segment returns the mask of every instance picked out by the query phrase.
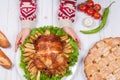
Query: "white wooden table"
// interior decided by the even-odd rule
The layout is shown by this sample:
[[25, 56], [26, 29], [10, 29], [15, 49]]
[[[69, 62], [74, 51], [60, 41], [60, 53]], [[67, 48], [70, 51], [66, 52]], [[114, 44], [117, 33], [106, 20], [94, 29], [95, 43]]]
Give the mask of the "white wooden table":
[[[82, 48], [80, 52], [79, 62], [79, 66], [75, 76], [74, 80], [86, 80], [81, 78], [81, 77], [85, 77], [83, 74], [84, 72], [83, 66], [84, 57], [86, 56], [88, 51], [92, 46], [95, 42], [107, 37], [119, 37], [120, 35], [120, 0], [115, 0], [117, 2], [111, 7], [109, 17], [107, 23], [107, 24], [103, 30], [96, 34], [90, 35], [86, 35], [79, 32], [80, 29], [87, 29], [82, 24], [82, 22], [83, 18], [88, 17], [88, 16], [83, 13], [81, 13], [77, 11], [76, 14], [76, 22], [74, 23], [74, 27], [73, 27], [76, 32], [81, 40], [81, 44]], [[16, 37], [18, 33], [21, 29], [19, 18], [19, 1], [17, 0], [0, 0], [0, 30], [2, 30], [8, 38], [11, 44], [11, 47], [7, 49], [2, 49], [6, 54], [12, 61], [13, 65], [13, 68], [9, 70], [3, 69], [5, 68], [0, 67], [0, 80], [20, 80], [20, 79], [17, 73], [16, 68], [14, 64], [15, 64], [15, 57], [16, 55], [14, 51], [14, 46], [16, 38]], [[59, 26], [57, 20], [57, 10], [59, 5], [59, 0], [38, 0], [38, 9], [39, 7], [38, 14], [37, 27], [42, 26], [48, 25], [52, 25]], [[102, 6], [102, 8], [104, 8], [114, 0], [94, 0], [96, 2], [101, 4]], [[99, 25], [99, 21], [95, 21], [95, 24], [93, 28]], [[84, 0], [78, 0], [78, 3], [86, 1]]]

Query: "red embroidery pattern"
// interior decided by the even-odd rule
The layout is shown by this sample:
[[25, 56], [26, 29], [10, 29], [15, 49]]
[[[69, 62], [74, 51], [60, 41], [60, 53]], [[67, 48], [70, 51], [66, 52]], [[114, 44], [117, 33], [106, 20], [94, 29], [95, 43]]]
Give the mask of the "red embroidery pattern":
[[60, 4], [61, 2], [58, 15], [58, 19], [62, 18], [63, 19], [68, 19], [72, 21], [73, 23], [74, 21], [75, 14], [76, 8], [76, 4], [77, 0], [60, 0]]
[[37, 8], [36, 0], [21, 0], [20, 3], [20, 20], [32, 20], [32, 21], [36, 19], [36, 6]]

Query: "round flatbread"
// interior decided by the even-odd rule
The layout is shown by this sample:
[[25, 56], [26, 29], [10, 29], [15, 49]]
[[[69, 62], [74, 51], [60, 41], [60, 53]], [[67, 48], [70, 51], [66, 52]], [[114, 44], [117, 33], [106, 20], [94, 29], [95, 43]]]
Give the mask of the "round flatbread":
[[98, 42], [92, 47], [88, 53], [87, 57], [85, 59], [85, 72], [88, 80], [120, 80], [120, 38], [118, 37], [116, 38], [107, 38]]

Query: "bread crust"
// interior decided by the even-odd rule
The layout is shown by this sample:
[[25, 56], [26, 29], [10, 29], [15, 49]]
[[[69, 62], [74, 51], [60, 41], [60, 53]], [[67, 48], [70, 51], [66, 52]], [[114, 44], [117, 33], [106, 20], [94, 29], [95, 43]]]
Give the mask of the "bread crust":
[[6, 48], [10, 47], [10, 43], [5, 35], [0, 31], [0, 47]]
[[0, 65], [7, 69], [10, 69], [12, 66], [12, 62], [10, 60], [0, 48]]

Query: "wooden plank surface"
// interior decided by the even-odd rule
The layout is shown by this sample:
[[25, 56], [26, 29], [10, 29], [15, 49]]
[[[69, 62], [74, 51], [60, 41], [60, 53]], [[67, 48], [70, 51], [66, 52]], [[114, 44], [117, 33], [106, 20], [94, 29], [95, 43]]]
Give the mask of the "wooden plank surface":
[[[79, 32], [79, 30], [83, 29], [87, 29], [82, 24], [82, 22], [83, 18], [88, 17], [88, 16], [83, 13], [81, 13], [77, 11], [76, 14], [76, 21], [73, 26], [74, 29], [78, 35], [81, 40], [81, 43], [82, 47], [80, 53], [79, 64], [78, 71], [77, 69], [75, 76], [74, 74], [74, 79], [76, 80], [80, 79], [81, 80], [85, 80], [80, 78], [83, 77], [84, 77], [84, 71], [83, 66], [84, 58], [87, 54], [88, 51], [92, 46], [95, 42], [107, 37], [119, 37], [120, 35], [120, 28], [119, 24], [120, 20], [120, 11], [119, 9], [120, 5], [120, 0], [115, 0], [117, 2], [111, 7], [107, 25], [106, 26], [103, 30], [96, 34], [90, 35], [86, 35]], [[9, 70], [3, 69], [5, 68], [0, 67], [0, 80], [20, 80], [20, 79], [17, 73], [15, 65], [15, 55], [16, 55], [14, 51], [14, 47], [15, 41], [17, 35], [21, 29], [19, 18], [19, 1], [17, 0], [1, 0], [0, 5], [0, 30], [3, 31], [8, 38], [11, 44], [11, 47], [7, 49], [2, 49], [6, 54], [11, 59], [13, 64], [13, 68]], [[38, 0], [38, 6], [37, 21], [37, 25], [35, 26], [40, 27], [38, 26], [52, 25], [59, 26], [57, 19], [57, 12], [59, 4], [59, 0]], [[94, 0], [96, 3], [100, 3], [102, 6], [104, 8], [114, 0]], [[96, 23], [93, 28], [94, 28], [99, 25], [100, 22], [96, 20], [95, 23]], [[78, 0], [78, 3], [86, 1], [84, 0]], [[102, 10], [101, 12], [103, 12]]]

